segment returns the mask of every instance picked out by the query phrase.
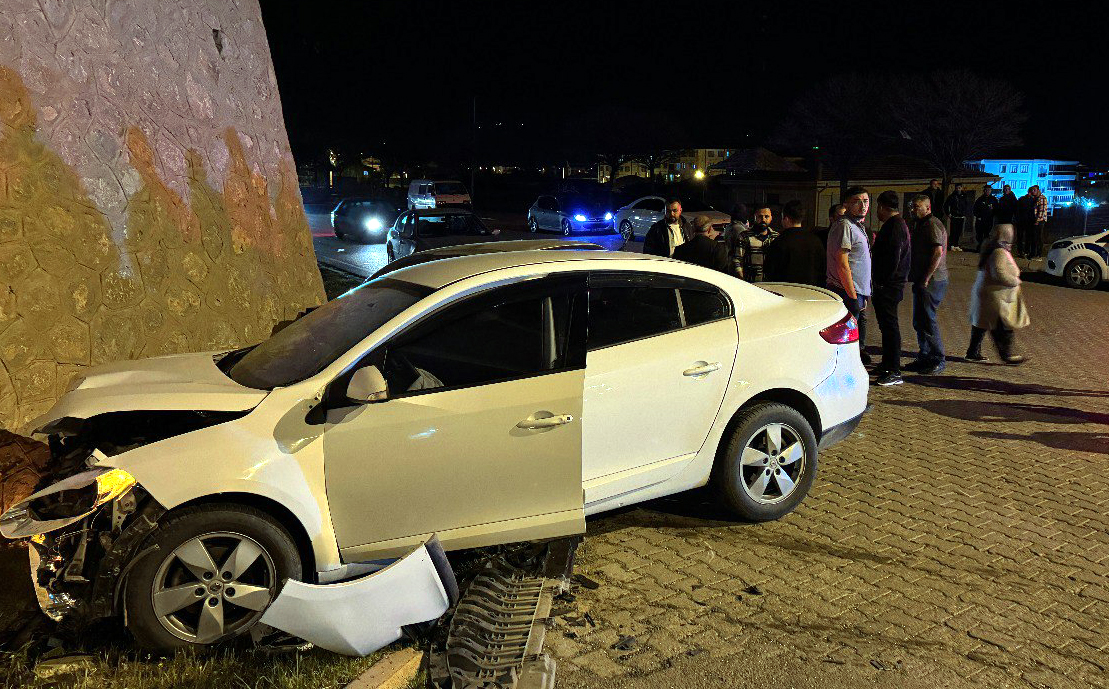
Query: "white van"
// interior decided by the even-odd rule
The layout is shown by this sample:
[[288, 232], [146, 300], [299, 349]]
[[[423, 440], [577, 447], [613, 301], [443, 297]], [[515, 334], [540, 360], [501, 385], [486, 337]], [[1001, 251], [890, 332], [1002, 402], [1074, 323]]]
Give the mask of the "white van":
[[472, 202], [468, 191], [463, 183], [453, 180], [414, 180], [410, 183], [407, 200], [408, 209], [431, 209], [449, 207], [455, 207], [472, 208]]

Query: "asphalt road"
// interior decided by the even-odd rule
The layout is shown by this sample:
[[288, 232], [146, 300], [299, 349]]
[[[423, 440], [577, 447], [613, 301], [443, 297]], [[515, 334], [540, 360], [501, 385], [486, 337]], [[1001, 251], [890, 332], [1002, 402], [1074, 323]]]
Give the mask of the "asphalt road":
[[[388, 263], [384, 244], [359, 244], [349, 240], [341, 240], [335, 237], [329, 213], [308, 213], [308, 218], [318, 262], [366, 278]], [[504, 240], [514, 240], [533, 239], [537, 237], [558, 238], [556, 233], [533, 234], [526, 231], [524, 214], [499, 213], [491, 214], [482, 213], [481, 218], [490, 229], [500, 229], [499, 239]], [[571, 238], [579, 241], [600, 243], [607, 248], [619, 250], [621, 242], [616, 234], [608, 237], [580, 236]], [[642, 242], [633, 242], [623, 249], [627, 251], [640, 252]]]

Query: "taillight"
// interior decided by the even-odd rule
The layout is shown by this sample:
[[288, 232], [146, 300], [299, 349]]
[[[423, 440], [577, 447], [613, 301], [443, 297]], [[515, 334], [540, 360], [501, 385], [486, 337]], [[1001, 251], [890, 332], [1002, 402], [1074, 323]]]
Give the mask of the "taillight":
[[834, 324], [823, 329], [820, 332], [821, 337], [826, 341], [832, 344], [847, 344], [859, 341], [859, 334], [857, 320], [849, 313], [843, 318]]

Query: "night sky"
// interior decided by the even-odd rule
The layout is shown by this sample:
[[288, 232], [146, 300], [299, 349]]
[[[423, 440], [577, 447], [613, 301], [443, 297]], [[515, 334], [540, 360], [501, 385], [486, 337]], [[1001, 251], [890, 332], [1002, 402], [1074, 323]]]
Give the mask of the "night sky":
[[616, 107], [662, 112], [681, 124], [685, 140], [674, 145], [740, 147], [760, 144], [782, 119], [792, 100], [810, 84], [847, 71], [892, 74], [963, 67], [1008, 81], [1025, 96], [1024, 154], [1030, 157], [1068, 158], [1099, 165], [1109, 163], [1109, 139], [1105, 129], [1106, 83], [1102, 23], [1092, 16], [1094, 5], [1062, 5], [1000, 12], [998, 4], [927, 4], [928, 11], [892, 9], [869, 13], [862, 2], [841, 13], [794, 2], [734, 3], [714, 8], [675, 2], [669, 10], [656, 3], [524, 3], [280, 1], [261, 0], [291, 143], [299, 161], [332, 146], [370, 149], [382, 144], [424, 155], [468, 144], [474, 96], [479, 124], [516, 148], [542, 150], [575, 114], [594, 108]]

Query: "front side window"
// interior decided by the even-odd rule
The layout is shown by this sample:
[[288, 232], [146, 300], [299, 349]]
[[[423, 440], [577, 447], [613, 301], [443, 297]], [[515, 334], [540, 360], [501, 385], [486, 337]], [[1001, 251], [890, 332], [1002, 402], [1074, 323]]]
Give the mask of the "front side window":
[[392, 396], [429, 390], [477, 386], [584, 366], [585, 322], [584, 279], [546, 279], [497, 289], [489, 294], [476, 296], [431, 316], [428, 320], [385, 346], [381, 366]]
[[246, 387], [270, 390], [304, 380], [321, 371], [382, 325], [433, 292], [431, 288], [389, 278], [382, 278], [365, 283], [303, 316], [236, 359], [225, 372], [231, 379]]

